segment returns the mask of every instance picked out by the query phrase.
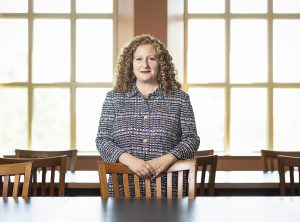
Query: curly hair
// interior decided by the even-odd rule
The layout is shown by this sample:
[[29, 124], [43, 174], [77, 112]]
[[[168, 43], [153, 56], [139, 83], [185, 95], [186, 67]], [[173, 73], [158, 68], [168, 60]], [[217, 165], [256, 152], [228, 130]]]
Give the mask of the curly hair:
[[170, 94], [173, 90], [181, 88], [181, 84], [177, 81], [177, 71], [172, 61], [172, 58], [164, 44], [159, 41], [158, 39], [153, 36], [147, 34], [143, 34], [135, 37], [130, 43], [123, 48], [122, 52], [119, 56], [118, 61], [116, 65], [115, 72], [116, 78], [114, 86], [114, 91], [119, 92], [127, 92], [131, 90], [132, 86], [136, 79], [136, 77], [133, 72], [133, 56], [137, 48], [141, 45], [145, 45], [149, 44], [152, 45], [156, 52], [158, 57], [159, 71], [157, 75], [157, 79], [160, 84], [162, 88], [166, 93]]

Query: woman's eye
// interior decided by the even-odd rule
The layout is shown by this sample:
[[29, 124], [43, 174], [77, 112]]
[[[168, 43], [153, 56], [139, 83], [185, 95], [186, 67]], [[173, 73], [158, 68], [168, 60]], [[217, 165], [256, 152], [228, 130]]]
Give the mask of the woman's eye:
[[139, 57], [138, 57], [134, 59], [137, 61], [141, 61], [143, 59]]

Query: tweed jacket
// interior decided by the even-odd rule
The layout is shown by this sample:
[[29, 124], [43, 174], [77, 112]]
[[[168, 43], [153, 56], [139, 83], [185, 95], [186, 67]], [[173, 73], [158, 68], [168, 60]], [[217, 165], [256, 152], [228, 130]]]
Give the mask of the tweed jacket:
[[170, 153], [174, 155], [179, 159], [184, 159], [193, 158], [194, 154], [198, 148], [200, 141], [196, 128], [193, 111], [188, 94], [181, 90], [175, 90], [169, 95], [160, 87], [155, 91], [149, 95], [148, 99], [145, 99], [134, 84], [131, 91], [124, 93], [119, 93], [112, 91], [108, 92], [103, 105], [96, 140], [96, 145], [99, 152], [104, 161], [109, 162], [117, 162], [121, 154], [125, 152], [144, 160], [148, 160]]

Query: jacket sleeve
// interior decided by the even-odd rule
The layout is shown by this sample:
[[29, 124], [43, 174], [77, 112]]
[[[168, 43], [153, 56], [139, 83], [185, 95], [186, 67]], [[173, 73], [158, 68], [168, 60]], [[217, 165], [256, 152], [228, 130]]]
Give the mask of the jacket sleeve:
[[198, 148], [200, 143], [200, 139], [198, 135], [197, 136], [197, 131], [195, 121], [192, 105], [191, 104], [190, 99], [188, 94], [183, 94], [185, 95], [182, 101], [181, 108], [180, 116], [181, 138], [180, 142], [173, 150], [169, 151], [179, 159], [186, 159], [193, 158], [195, 153], [196, 152]]
[[113, 139], [112, 134], [113, 126], [115, 119], [115, 110], [113, 98], [113, 93], [112, 91], [107, 93], [106, 98], [103, 104], [102, 111], [99, 123], [98, 131], [96, 139], [96, 146], [101, 156], [105, 162], [117, 162], [118, 159], [123, 152], [124, 154], [124, 150], [119, 148], [114, 142]]

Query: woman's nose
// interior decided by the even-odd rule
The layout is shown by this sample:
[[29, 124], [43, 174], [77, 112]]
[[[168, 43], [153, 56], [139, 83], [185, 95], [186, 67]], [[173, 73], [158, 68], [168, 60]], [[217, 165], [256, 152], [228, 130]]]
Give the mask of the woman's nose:
[[149, 65], [148, 58], [146, 58], [142, 60], [142, 66], [144, 67], [148, 67]]

